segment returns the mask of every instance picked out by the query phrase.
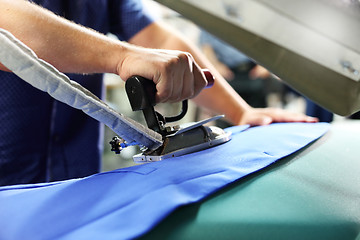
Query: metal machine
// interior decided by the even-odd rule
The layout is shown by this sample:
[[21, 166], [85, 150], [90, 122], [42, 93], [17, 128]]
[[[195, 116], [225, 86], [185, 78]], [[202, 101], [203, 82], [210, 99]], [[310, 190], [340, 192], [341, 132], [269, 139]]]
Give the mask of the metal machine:
[[292, 87], [315, 102], [327, 109], [340, 115], [349, 115], [360, 110], [360, 11], [360, 2], [356, 0], [306, 0], [302, 1], [292, 0], [180, 0], [176, 1], [168, 0], [155, 0], [158, 2], [178, 12], [191, 21], [235, 47], [254, 60], [268, 69]]

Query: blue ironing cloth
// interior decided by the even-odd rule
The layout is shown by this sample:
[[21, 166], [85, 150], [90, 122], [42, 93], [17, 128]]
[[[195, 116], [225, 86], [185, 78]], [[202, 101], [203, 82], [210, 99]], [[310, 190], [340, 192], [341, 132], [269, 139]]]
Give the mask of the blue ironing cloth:
[[307, 123], [285, 123], [259, 127], [248, 128], [243, 126], [226, 129], [233, 132], [233, 139], [225, 144], [199, 152], [158, 162], [98, 174], [84, 178], [50, 183], [8, 186], [0, 188], [0, 224], [3, 228], [0, 232], [0, 239], [131, 239], [146, 233], [179, 206], [196, 202], [232, 182], [269, 165], [279, 159], [297, 151], [321, 136], [328, 130], [330, 124], [322, 123], [313, 124]]

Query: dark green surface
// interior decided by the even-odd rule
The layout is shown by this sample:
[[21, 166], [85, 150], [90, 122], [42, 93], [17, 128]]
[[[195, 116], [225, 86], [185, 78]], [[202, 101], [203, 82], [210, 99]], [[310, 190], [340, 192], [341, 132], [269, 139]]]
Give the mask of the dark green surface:
[[360, 239], [360, 121], [347, 121], [331, 125], [331, 130], [323, 137], [306, 148], [286, 158], [280, 160], [271, 166], [234, 183], [202, 202], [178, 209], [142, 239], [305, 239]]

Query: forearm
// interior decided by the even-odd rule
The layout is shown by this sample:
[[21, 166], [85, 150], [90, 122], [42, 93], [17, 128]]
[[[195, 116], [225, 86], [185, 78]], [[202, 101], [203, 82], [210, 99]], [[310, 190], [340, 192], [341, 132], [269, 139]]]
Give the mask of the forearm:
[[123, 51], [122, 45], [119, 42], [113, 41], [103, 35], [91, 30], [85, 28], [66, 20], [34, 4], [21, 0], [0, 0], [1, 7], [0, 10], [0, 27], [7, 30], [28, 46], [41, 58], [52, 64], [61, 71], [66, 72], [86, 73], [101, 72], [110, 72], [115, 73], [119, 60], [114, 58], [114, 53]]
[[177, 51], [169, 51], [142, 48], [123, 42], [111, 39], [101, 34], [66, 20], [36, 5], [23, 0], [0, 0], [0, 28], [7, 30], [33, 50], [39, 57], [53, 65], [62, 72], [81, 73], [115, 73], [125, 80], [134, 75], [139, 75], [148, 78], [156, 84], [157, 92], [156, 98], [157, 102], [178, 101], [196, 96], [206, 84], [206, 80], [200, 68], [189, 53]]

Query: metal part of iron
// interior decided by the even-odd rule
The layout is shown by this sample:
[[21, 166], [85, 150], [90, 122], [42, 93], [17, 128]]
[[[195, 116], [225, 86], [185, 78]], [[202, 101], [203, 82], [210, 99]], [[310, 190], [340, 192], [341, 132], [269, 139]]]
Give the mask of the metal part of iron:
[[144, 152], [133, 157], [134, 162], [140, 163], [145, 162], [151, 162], [160, 161], [169, 158], [176, 157], [195, 152], [210, 148], [226, 142], [231, 139], [231, 133], [223, 130], [215, 126], [205, 126], [201, 125], [201, 126], [196, 127], [178, 134], [173, 135], [165, 138], [164, 144], [159, 148], [152, 152]]
[[121, 154], [120, 153], [123, 148], [120, 144], [124, 142], [125, 141], [117, 136], [115, 136], [109, 143], [111, 146], [111, 151], [113, 151], [117, 154]]
[[[175, 157], [213, 147], [231, 140], [231, 133], [214, 126], [203, 126], [207, 123], [216, 120], [224, 116], [218, 116], [201, 121], [189, 124], [170, 126], [164, 126], [168, 122], [178, 121], [183, 118], [187, 112], [187, 100], [184, 100], [182, 104], [182, 110], [178, 115], [171, 117], [165, 117], [154, 110], [156, 89], [154, 83], [147, 79], [137, 76], [133, 76], [126, 81], [125, 88], [133, 111], [142, 110], [148, 127], [159, 133], [163, 136], [163, 144], [156, 150], [143, 149], [141, 154], [135, 155], [133, 158], [135, 162], [150, 162], [159, 161], [168, 158]], [[206, 72], [205, 74], [209, 81], [210, 86], [214, 83], [213, 79], [209, 79], [209, 72]], [[118, 142], [115, 142], [114, 151], [120, 146]]]

